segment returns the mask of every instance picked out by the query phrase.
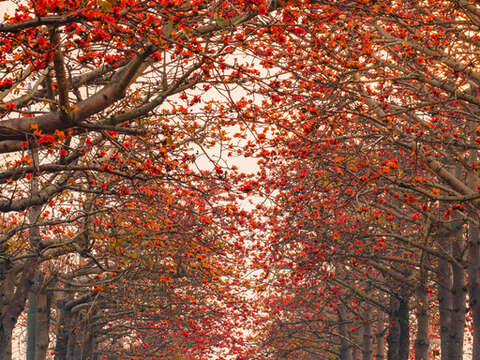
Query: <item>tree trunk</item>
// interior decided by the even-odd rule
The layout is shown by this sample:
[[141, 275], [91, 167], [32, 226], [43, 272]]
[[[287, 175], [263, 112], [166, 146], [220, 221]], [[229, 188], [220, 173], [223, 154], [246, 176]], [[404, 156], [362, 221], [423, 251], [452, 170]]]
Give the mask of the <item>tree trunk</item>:
[[346, 328], [346, 315], [344, 310], [343, 305], [339, 305], [337, 310], [338, 318], [338, 329], [340, 337], [340, 359], [347, 360], [352, 360], [352, 347], [348, 340], [348, 334]]
[[36, 341], [37, 327], [37, 305], [36, 300], [37, 302], [37, 297], [35, 293], [31, 291], [28, 295], [27, 325], [27, 333], [26, 356], [26, 360], [35, 360]]
[[85, 352], [85, 359], [92, 360], [94, 357], [94, 352], [95, 338], [93, 330], [89, 325], [88, 327], [88, 331], [86, 335]]
[[10, 360], [12, 355], [11, 352], [11, 330], [9, 333], [6, 329], [3, 323], [3, 316], [7, 310], [12, 298], [14, 291], [14, 281], [13, 279], [14, 275], [12, 270], [7, 262], [0, 262], [0, 284], [1, 288], [0, 293], [0, 317], [2, 321], [0, 324], [0, 359]]
[[91, 328], [89, 324], [88, 317], [82, 310], [72, 312], [71, 322], [70, 339], [68, 346], [67, 360], [85, 360], [90, 358], [91, 356], [89, 344], [91, 343]]
[[398, 312], [400, 304], [399, 299], [395, 295], [391, 295], [390, 300], [390, 310], [389, 319], [390, 327], [389, 332], [387, 338], [388, 347], [387, 358], [389, 360], [398, 360], [399, 349], [400, 327], [398, 320]]
[[[353, 346], [352, 351], [352, 359], [355, 360], [359, 360], [359, 348], [357, 346]], [[357, 339], [354, 339], [355, 344], [356, 344], [355, 340]]]
[[479, 252], [480, 248], [479, 230], [478, 225], [472, 221], [469, 223], [468, 238], [468, 286], [469, 302], [472, 315], [472, 322], [473, 342], [472, 347], [473, 351], [472, 356], [472, 360], [480, 360], [480, 291], [479, 280], [480, 258]]
[[57, 325], [57, 329], [55, 353], [55, 360], [83, 360], [92, 356], [93, 349], [93, 345], [91, 346], [92, 350], [89, 350], [90, 344], [94, 342], [91, 332], [92, 330], [84, 314], [82, 313], [81, 306], [88, 303], [91, 299], [91, 294], [87, 294], [76, 299], [67, 300], [63, 299], [58, 302], [59, 319]]
[[70, 325], [71, 321], [70, 316], [70, 312], [65, 308], [65, 304], [63, 300], [59, 303], [58, 309], [59, 315], [57, 325], [56, 341], [55, 352], [55, 360], [67, 360], [67, 353], [69, 337]]
[[37, 295], [37, 328], [36, 339], [35, 360], [44, 360], [48, 349], [49, 341], [50, 315], [51, 303], [51, 295], [46, 289], [42, 289]]
[[23, 311], [25, 307], [28, 293], [31, 288], [33, 283], [33, 279], [36, 267], [36, 260], [27, 260], [24, 267], [21, 277], [16, 286], [14, 294], [8, 300], [8, 304], [2, 304], [0, 316], [0, 349], [1, 359], [11, 359], [11, 349], [12, 333], [15, 326], [20, 315]]
[[[453, 277], [452, 288], [452, 304], [451, 321], [449, 335], [450, 352], [448, 356], [449, 360], [463, 360], [463, 346], [466, 317], [466, 299], [465, 276], [465, 272], [463, 268], [456, 264], [452, 264], [452, 273]], [[453, 244], [453, 255], [460, 263], [463, 252], [463, 233], [459, 233]]]
[[[453, 306], [452, 291], [451, 293], [453, 279], [450, 264], [447, 260], [439, 259], [438, 262], [438, 272], [440, 276], [438, 283], [438, 300], [439, 304], [440, 326], [441, 356], [441, 360], [449, 360], [450, 346], [450, 337], [449, 331], [451, 324], [451, 310]], [[451, 245], [447, 238], [442, 236], [439, 240], [439, 244], [443, 251], [444, 251], [451, 255]]]
[[376, 351], [375, 360], [385, 360], [385, 314], [382, 310], [378, 310], [377, 318], [376, 337], [375, 335], [376, 341]]
[[409, 358], [410, 339], [409, 326], [409, 304], [408, 295], [404, 293], [406, 291], [402, 291], [402, 296], [399, 303], [398, 318], [400, 330], [399, 347], [398, 360], [408, 360]]
[[428, 360], [429, 340], [429, 329], [428, 296], [426, 286], [427, 280], [426, 271], [422, 267], [420, 275], [420, 283], [417, 289], [416, 293], [416, 297], [417, 303], [416, 310], [417, 330], [415, 344], [415, 360]]
[[82, 326], [79, 314], [73, 314], [72, 319], [70, 333], [70, 338], [68, 344], [67, 360], [82, 360], [83, 356], [82, 336], [83, 332]]
[[410, 341], [409, 336], [409, 320], [408, 297], [408, 286], [401, 284], [398, 296], [394, 295], [391, 296], [390, 307], [391, 311], [390, 316], [390, 330], [387, 338], [388, 346], [388, 351], [387, 355], [388, 360], [408, 360], [409, 352], [409, 345]]
[[0, 359], [5, 360], [11, 360], [12, 358], [12, 344], [11, 339], [12, 341], [12, 335], [11, 333], [7, 334], [4, 329], [0, 329], [0, 338], [2, 339], [0, 342]]
[[[38, 306], [37, 302], [39, 293], [41, 288], [41, 284], [43, 281], [43, 277], [41, 273], [37, 272], [32, 279], [33, 285], [28, 293], [27, 332], [26, 357], [27, 360], [36, 360], [37, 340], [37, 335], [40, 334], [38, 327]], [[34, 226], [29, 229], [29, 241], [32, 248], [38, 252], [40, 248], [40, 244], [41, 236], [39, 226]], [[41, 211], [41, 206], [37, 205], [31, 207], [28, 211], [29, 225], [35, 225], [38, 221]], [[34, 177], [30, 181], [31, 195], [37, 192], [39, 188], [38, 178]], [[31, 154], [35, 164], [38, 164], [38, 154], [36, 150], [32, 150]], [[47, 333], [48, 338], [48, 329], [44, 329]]]
[[[366, 319], [363, 326], [363, 334], [362, 355], [362, 360], [372, 360], [373, 358], [372, 343], [372, 337], [371, 324], [370, 319]], [[367, 311], [369, 310], [367, 307]]]

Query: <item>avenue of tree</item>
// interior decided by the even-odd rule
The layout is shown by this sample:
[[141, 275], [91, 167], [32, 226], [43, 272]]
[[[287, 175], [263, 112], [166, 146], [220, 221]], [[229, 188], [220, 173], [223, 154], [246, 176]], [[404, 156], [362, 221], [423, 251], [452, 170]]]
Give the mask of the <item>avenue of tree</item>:
[[[471, 0], [217, 0], [21, 0], [0, 24], [0, 360], [18, 359], [17, 344], [24, 343], [27, 360], [160, 359], [205, 359], [480, 360], [480, 5]], [[255, 159], [256, 171], [241, 172], [242, 162]]]

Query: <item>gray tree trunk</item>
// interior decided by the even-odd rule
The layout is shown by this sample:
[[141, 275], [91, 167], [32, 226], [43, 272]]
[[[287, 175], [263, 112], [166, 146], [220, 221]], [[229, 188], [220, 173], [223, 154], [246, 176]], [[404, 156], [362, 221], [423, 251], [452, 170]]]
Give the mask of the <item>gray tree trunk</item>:
[[385, 314], [382, 310], [378, 310], [377, 318], [376, 335], [375, 337], [376, 341], [376, 351], [375, 360], [385, 360]]
[[426, 287], [427, 280], [427, 276], [426, 272], [423, 267], [420, 271], [420, 282], [416, 291], [416, 297], [417, 303], [416, 310], [417, 330], [415, 342], [415, 360], [428, 360], [429, 340], [429, 315], [428, 310], [429, 306], [428, 301], [428, 295]]
[[398, 360], [408, 360], [409, 358], [410, 341], [409, 324], [409, 302], [407, 294], [405, 294], [405, 289], [402, 289], [402, 296], [400, 300], [398, 314], [398, 319], [400, 327], [399, 350]]
[[28, 292], [29, 292], [33, 284], [32, 280], [34, 276], [37, 263], [36, 260], [27, 260], [25, 264], [20, 278], [17, 283], [13, 295], [8, 296], [8, 303], [4, 304], [1, 304], [0, 321], [0, 351], [1, 359], [11, 359], [11, 350], [12, 332], [17, 322], [18, 318], [25, 308]]
[[389, 360], [398, 360], [399, 349], [400, 343], [399, 344], [400, 334], [400, 325], [398, 321], [398, 314], [400, 303], [399, 299], [395, 296], [391, 294], [390, 301], [390, 312], [389, 317], [390, 327], [389, 332], [387, 338], [388, 347], [387, 358]]
[[[452, 297], [452, 304], [451, 321], [449, 335], [450, 352], [448, 356], [449, 360], [463, 360], [463, 347], [466, 318], [466, 299], [465, 276], [465, 270], [457, 264], [452, 264]], [[453, 256], [461, 262], [461, 258], [463, 253], [463, 234], [461, 231], [453, 242]]]
[[478, 225], [471, 220], [469, 224], [468, 235], [468, 289], [470, 309], [472, 313], [473, 337], [473, 342], [472, 347], [473, 351], [472, 356], [472, 360], [480, 360], [480, 288], [479, 284], [480, 258], [480, 242]]
[[407, 285], [401, 284], [399, 294], [395, 295], [391, 295], [390, 307], [391, 311], [390, 316], [390, 330], [387, 339], [388, 345], [387, 360], [408, 360], [410, 339], [409, 328], [408, 290]]
[[36, 339], [35, 360], [44, 360], [48, 349], [49, 341], [50, 315], [51, 305], [51, 293], [47, 292], [47, 291], [44, 287], [37, 295], [37, 318]]
[[59, 303], [58, 310], [59, 314], [58, 317], [56, 338], [55, 355], [55, 360], [66, 360], [67, 358], [68, 342], [70, 337], [69, 334], [70, 330], [71, 316], [70, 312], [65, 307], [65, 303], [63, 299]]
[[[439, 306], [440, 324], [441, 356], [441, 360], [449, 360], [450, 346], [450, 336], [449, 331], [451, 324], [451, 312], [453, 305], [452, 293], [451, 291], [453, 284], [452, 272], [450, 264], [446, 259], [439, 259], [437, 269], [440, 277], [438, 283], [438, 298]], [[439, 245], [444, 252], [451, 254], [451, 244], [446, 237], [441, 236], [439, 239]]]
[[31, 291], [28, 295], [27, 325], [27, 333], [26, 356], [26, 360], [35, 360], [36, 341], [37, 327], [37, 307], [36, 300], [37, 302], [37, 297], [35, 293]]
[[348, 332], [346, 328], [346, 316], [344, 306], [340, 304], [337, 310], [338, 320], [338, 329], [340, 337], [340, 358], [346, 360], [353, 360], [352, 353], [352, 347], [348, 340], [349, 336]]
[[[370, 319], [366, 319], [363, 326], [363, 331], [362, 352], [362, 360], [372, 360], [373, 358], [372, 343], [372, 332]], [[367, 311], [368, 313], [368, 308]]]

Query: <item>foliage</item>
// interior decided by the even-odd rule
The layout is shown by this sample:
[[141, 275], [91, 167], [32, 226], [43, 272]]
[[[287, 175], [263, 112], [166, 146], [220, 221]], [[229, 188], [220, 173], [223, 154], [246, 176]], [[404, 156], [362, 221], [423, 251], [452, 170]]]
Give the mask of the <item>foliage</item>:
[[[478, 5], [469, 1], [278, 0], [272, 1], [54, 1], [23, 3], [0, 26], [0, 151], [3, 155], [1, 182], [0, 282], [2, 287], [0, 337], [7, 339], [0, 355], [8, 360], [12, 330], [24, 310], [49, 304], [46, 311], [37, 310], [37, 325], [54, 327], [56, 359], [113, 357], [152, 358], [365, 359], [462, 358], [464, 339], [472, 344], [473, 359], [480, 359], [480, 273], [478, 149], [479, 138]], [[39, 359], [46, 356], [45, 337], [38, 333], [31, 351]], [[258, 173], [242, 173], [237, 166], [250, 157], [257, 161]], [[29, 335], [42, 328], [28, 321]]]

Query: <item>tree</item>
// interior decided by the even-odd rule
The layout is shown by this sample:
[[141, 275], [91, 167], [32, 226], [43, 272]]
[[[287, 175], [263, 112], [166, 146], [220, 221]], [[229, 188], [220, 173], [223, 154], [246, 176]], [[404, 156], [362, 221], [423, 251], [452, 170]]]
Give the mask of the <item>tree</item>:
[[[300, 6], [289, 8], [290, 27], [274, 26], [264, 33], [263, 44], [254, 49], [271, 73], [270, 99], [260, 110], [250, 107], [274, 135], [255, 150], [263, 163], [262, 190], [271, 195], [273, 205], [261, 215], [271, 217], [272, 243], [263, 247], [274, 263], [277, 256], [291, 250], [293, 254], [288, 266], [291, 273], [307, 264], [302, 273], [314, 276], [310, 268], [320, 268], [324, 265], [351, 273], [347, 278], [335, 276], [335, 283], [344, 291], [385, 311], [389, 316], [388, 357], [394, 359], [408, 357], [409, 325], [408, 305], [416, 302], [418, 328], [415, 349], [417, 358], [426, 358], [429, 349], [426, 329], [438, 326], [429, 322], [427, 302], [434, 305], [431, 295], [436, 295], [441, 305], [432, 311], [440, 313], [443, 358], [461, 358], [465, 328], [465, 279], [469, 285], [470, 309], [474, 315], [477, 265], [476, 230], [478, 206], [476, 162], [477, 143], [476, 126], [478, 75], [475, 69], [478, 7], [468, 2], [442, 2], [414, 4], [409, 2], [339, 2], [325, 4], [318, 2], [309, 8]], [[390, 305], [376, 303], [363, 290], [372, 287], [390, 296]], [[369, 287], [356, 279], [357, 272], [363, 280], [369, 279]], [[375, 269], [377, 274], [371, 281], [367, 269]], [[472, 358], [479, 358], [475, 350]]]
[[[2, 161], [0, 210], [3, 214], [0, 259], [1, 302], [0, 315], [1, 359], [10, 359], [12, 331], [31, 293], [30, 307], [34, 310], [34, 299], [44, 293], [43, 280], [54, 298], [50, 303], [57, 316], [57, 353], [68, 358], [85, 358], [100, 353], [93, 348], [98, 345], [103, 352], [124, 350], [119, 339], [133, 326], [139, 329], [147, 322], [171, 321], [173, 328], [167, 328], [162, 344], [150, 334], [138, 334], [139, 338], [153, 347], [148, 351], [161, 352], [176, 346], [187, 352], [198, 345], [212, 349], [198, 323], [211, 321], [222, 312], [223, 300], [203, 318], [192, 317], [198, 307], [213, 306], [215, 300], [208, 298], [232, 271], [220, 265], [231, 247], [227, 234], [235, 233], [236, 220], [243, 217], [233, 202], [227, 207], [221, 204], [222, 196], [234, 198], [227, 185], [234, 181], [216, 160], [212, 172], [193, 171], [197, 155], [193, 146], [202, 147], [225, 141], [226, 135], [214, 119], [222, 114], [222, 105], [208, 99], [215, 88], [229, 92], [246, 78], [253, 80], [254, 69], [227, 61], [227, 57], [255, 36], [258, 24], [255, 19], [284, 6], [281, 2], [226, 2], [44, 1], [18, 5], [14, 15], [6, 17], [0, 28], [0, 97], [2, 101], [0, 125], [0, 151], [4, 156]], [[162, 264], [157, 271], [176, 271], [180, 272], [171, 285], [190, 300], [180, 302], [181, 295], [170, 289], [164, 294], [153, 291], [146, 296], [153, 306], [179, 307], [167, 320], [145, 309], [135, 322], [116, 311], [125, 306], [130, 314], [136, 306], [147, 306], [136, 297], [109, 310], [104, 317], [91, 317], [92, 311], [109, 303], [117, 290], [99, 291], [106, 278], [116, 287], [123, 276], [145, 275], [146, 265], [139, 260], [143, 255]], [[169, 235], [155, 232], [155, 223], [162, 220], [181, 227]], [[149, 241], [164, 241], [165, 245], [154, 247], [156, 253], [146, 245]], [[144, 218], [134, 207], [154, 214], [154, 218]], [[107, 319], [118, 322], [119, 330], [110, 329]], [[218, 216], [227, 214], [234, 218], [218, 220]], [[175, 338], [183, 330], [186, 341]], [[88, 343], [81, 353], [75, 346]], [[212, 243], [203, 244], [213, 232]], [[94, 333], [104, 336], [92, 342]], [[220, 195], [215, 186], [220, 186], [225, 195]], [[199, 284], [213, 286], [202, 290]], [[136, 353], [139, 344], [131, 342]], [[213, 196], [218, 205], [210, 205]], [[155, 282], [147, 276], [146, 284]], [[192, 233], [191, 225], [200, 233]], [[159, 210], [154, 204], [166, 206]], [[31, 181], [39, 185], [32, 189]]]

